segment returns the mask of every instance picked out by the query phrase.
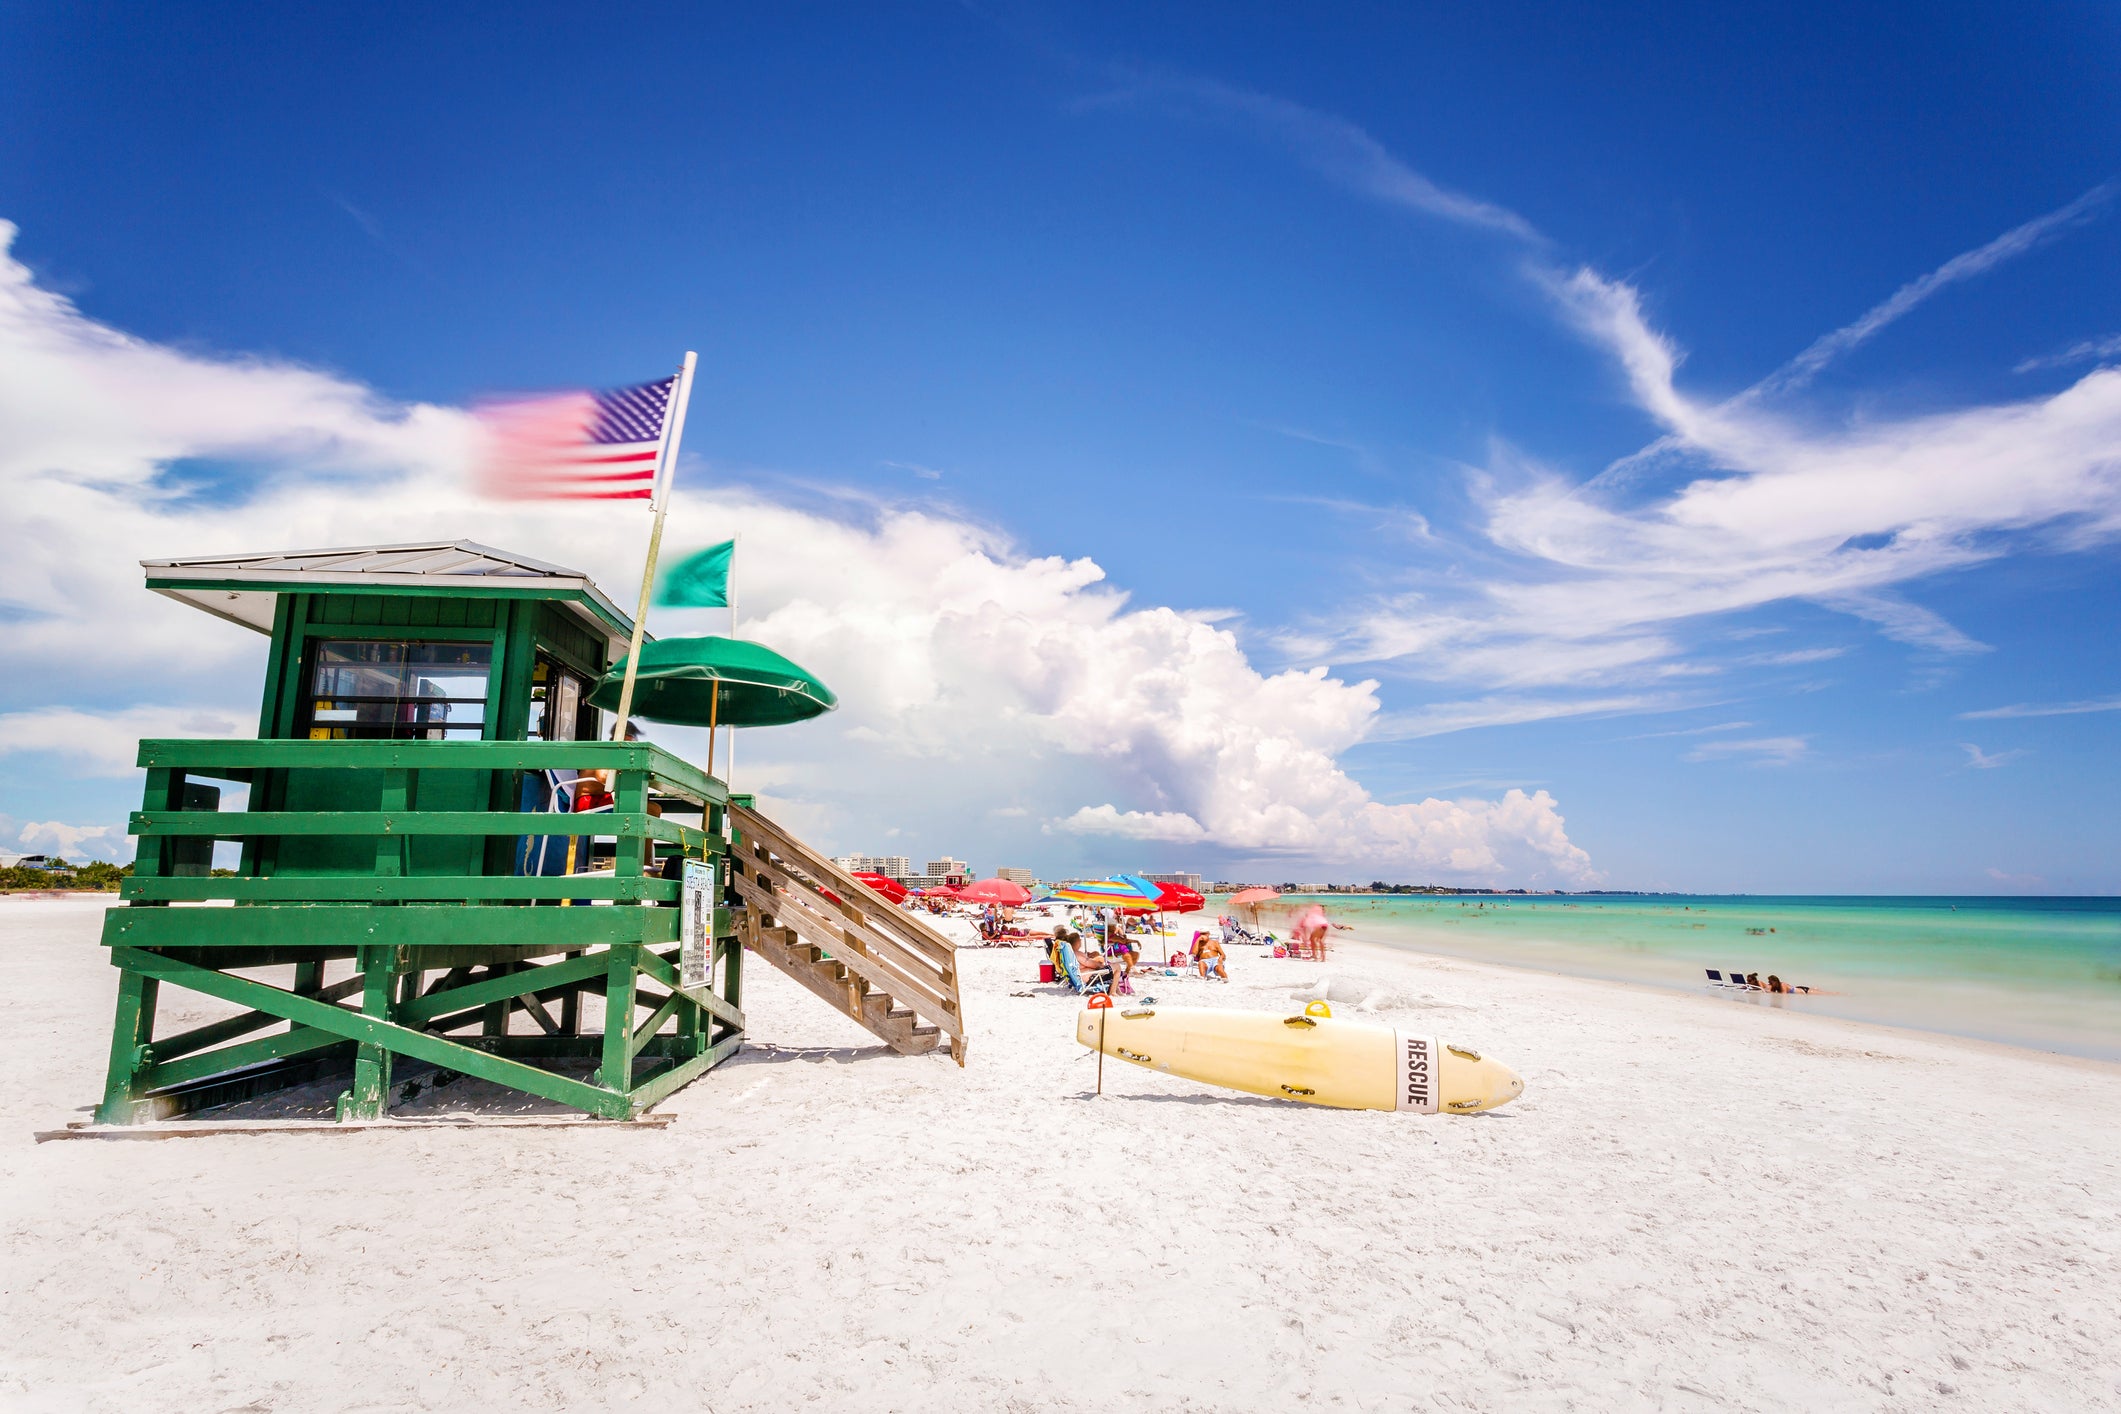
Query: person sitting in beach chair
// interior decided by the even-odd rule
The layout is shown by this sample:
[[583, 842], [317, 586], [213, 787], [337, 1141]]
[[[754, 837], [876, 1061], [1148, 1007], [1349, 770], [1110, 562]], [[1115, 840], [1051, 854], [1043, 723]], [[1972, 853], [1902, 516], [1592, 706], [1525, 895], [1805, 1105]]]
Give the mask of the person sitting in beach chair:
[[1212, 977], [1227, 983], [1229, 979], [1227, 974], [1225, 953], [1221, 942], [1209, 933], [1196, 933], [1192, 949], [1192, 959], [1199, 974], [1204, 981]]

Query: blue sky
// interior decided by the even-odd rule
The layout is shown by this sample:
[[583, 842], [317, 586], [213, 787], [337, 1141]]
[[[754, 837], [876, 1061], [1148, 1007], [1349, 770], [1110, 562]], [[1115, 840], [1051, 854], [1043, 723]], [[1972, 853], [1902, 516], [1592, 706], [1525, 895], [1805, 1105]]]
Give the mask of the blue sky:
[[[0, 751], [52, 753], [0, 785], [0, 834], [59, 823], [110, 851], [136, 782], [84, 735], [175, 730], [170, 713], [241, 719], [252, 660], [143, 602], [132, 560], [319, 528], [326, 541], [456, 533], [584, 562], [622, 589], [630, 527], [505, 520], [430, 490], [451, 468], [448, 417], [483, 390], [631, 381], [700, 350], [679, 542], [746, 528], [764, 636], [860, 688], [837, 723], [744, 744], [763, 786], [830, 846], [1071, 869], [1180, 866], [1252, 877], [1385, 877], [1775, 891], [2108, 892], [2121, 885], [2116, 602], [2121, 261], [2121, 22], [2098, 6], [1686, 7], [1575, 15], [1477, 6], [1207, 7], [928, 6], [632, 11], [589, 27], [557, 7], [11, 9], [0, 23], [0, 219], [13, 223], [15, 386], [87, 391], [12, 403], [17, 505], [67, 507], [66, 558], [48, 527], [8, 548], [0, 589], [15, 645], [0, 707]], [[194, 407], [141, 418], [112, 446], [95, 407], [169, 368], [206, 380]], [[52, 647], [134, 611], [193, 646], [173, 668], [150, 640], [77, 658]], [[961, 595], [937, 614], [878, 557], [914, 542]], [[962, 637], [986, 605], [1038, 620], [1038, 647]], [[1073, 696], [1027, 682], [1011, 652], [1069, 665]], [[1053, 590], [1046, 557], [1096, 562], [1103, 584]], [[854, 657], [862, 607], [898, 610], [867, 635], [893, 671]], [[289, 379], [304, 371], [335, 389], [325, 423]], [[844, 546], [840, 585], [805, 555]], [[81, 529], [122, 502], [124, 533]], [[97, 363], [123, 335], [139, 359]]]

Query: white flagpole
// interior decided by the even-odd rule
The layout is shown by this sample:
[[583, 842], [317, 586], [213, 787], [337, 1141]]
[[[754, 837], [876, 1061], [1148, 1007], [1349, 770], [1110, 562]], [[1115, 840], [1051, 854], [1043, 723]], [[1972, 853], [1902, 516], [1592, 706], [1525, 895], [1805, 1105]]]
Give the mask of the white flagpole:
[[696, 352], [688, 351], [684, 356], [664, 429], [664, 440], [658, 462], [652, 504], [654, 515], [618, 709], [611, 740], [623, 742], [630, 716], [639, 659], [651, 597], [653, 582], [696, 362]]
[[[729, 637], [734, 640], [737, 635], [737, 572], [741, 535], [740, 531], [732, 533], [732, 546], [727, 584], [727, 591], [729, 602]], [[734, 737], [735, 726], [733, 722], [729, 727], [729, 743], [725, 757], [723, 781], [727, 786], [733, 767]]]

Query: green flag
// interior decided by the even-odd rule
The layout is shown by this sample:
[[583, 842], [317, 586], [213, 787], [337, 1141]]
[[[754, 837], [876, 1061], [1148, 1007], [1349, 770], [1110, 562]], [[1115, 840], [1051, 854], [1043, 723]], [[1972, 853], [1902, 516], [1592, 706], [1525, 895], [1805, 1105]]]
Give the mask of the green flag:
[[736, 544], [732, 539], [698, 551], [669, 567], [662, 577], [654, 600], [657, 605], [672, 607], [727, 607], [729, 576]]

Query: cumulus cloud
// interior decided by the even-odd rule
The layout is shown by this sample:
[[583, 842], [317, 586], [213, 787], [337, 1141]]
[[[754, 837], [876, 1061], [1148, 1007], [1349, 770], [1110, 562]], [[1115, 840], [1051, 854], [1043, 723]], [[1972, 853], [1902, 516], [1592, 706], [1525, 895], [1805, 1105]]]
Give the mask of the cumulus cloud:
[[1111, 836], [1128, 839], [1166, 842], [1193, 843], [1206, 838], [1207, 831], [1190, 816], [1179, 812], [1121, 812], [1108, 804], [1094, 807], [1083, 807], [1057, 824], [1057, 828], [1073, 833]]
[[44, 853], [77, 858], [85, 853], [108, 857], [116, 845], [124, 843], [122, 829], [108, 825], [77, 825], [54, 821], [27, 823], [19, 833], [20, 843]]
[[84, 711], [66, 706], [0, 714], [0, 754], [64, 760], [75, 774], [110, 777], [128, 776], [135, 768], [139, 738], [192, 738], [248, 736], [254, 733], [255, 720], [230, 711], [149, 705], [113, 711]]
[[[856, 848], [901, 831], [933, 848], [1066, 848], [1107, 868], [1115, 846], [1163, 845], [1307, 859], [1350, 869], [1567, 883], [1592, 877], [1550, 795], [1381, 805], [1337, 765], [1337, 757], [1375, 729], [1377, 686], [1315, 668], [1261, 672], [1217, 614], [1131, 604], [1091, 559], [1025, 556], [1004, 533], [937, 511], [852, 502], [839, 518], [718, 481], [696, 459], [680, 470], [672, 548], [740, 535], [744, 633], [772, 643], [832, 682], [845, 707], [824, 724], [742, 735], [733, 774], [830, 849]], [[9, 682], [59, 700], [16, 701], [0, 726], [0, 750], [41, 753], [84, 773], [123, 772], [139, 735], [217, 735], [246, 729], [263, 660], [263, 639], [143, 591], [136, 560], [153, 556], [469, 537], [583, 568], [624, 600], [635, 580], [644, 524], [627, 510], [475, 501], [459, 476], [474, 434], [461, 409], [397, 405], [329, 372], [160, 348], [95, 323], [0, 253], [0, 493], [27, 512], [0, 521], [0, 592], [14, 621], [0, 647]], [[186, 459], [219, 458], [259, 469], [208, 496], [185, 484]], [[720, 631], [720, 611], [675, 611], [656, 619], [659, 633]], [[703, 759], [704, 733], [652, 726], [649, 734]], [[1068, 823], [1042, 837], [1038, 820]]]

